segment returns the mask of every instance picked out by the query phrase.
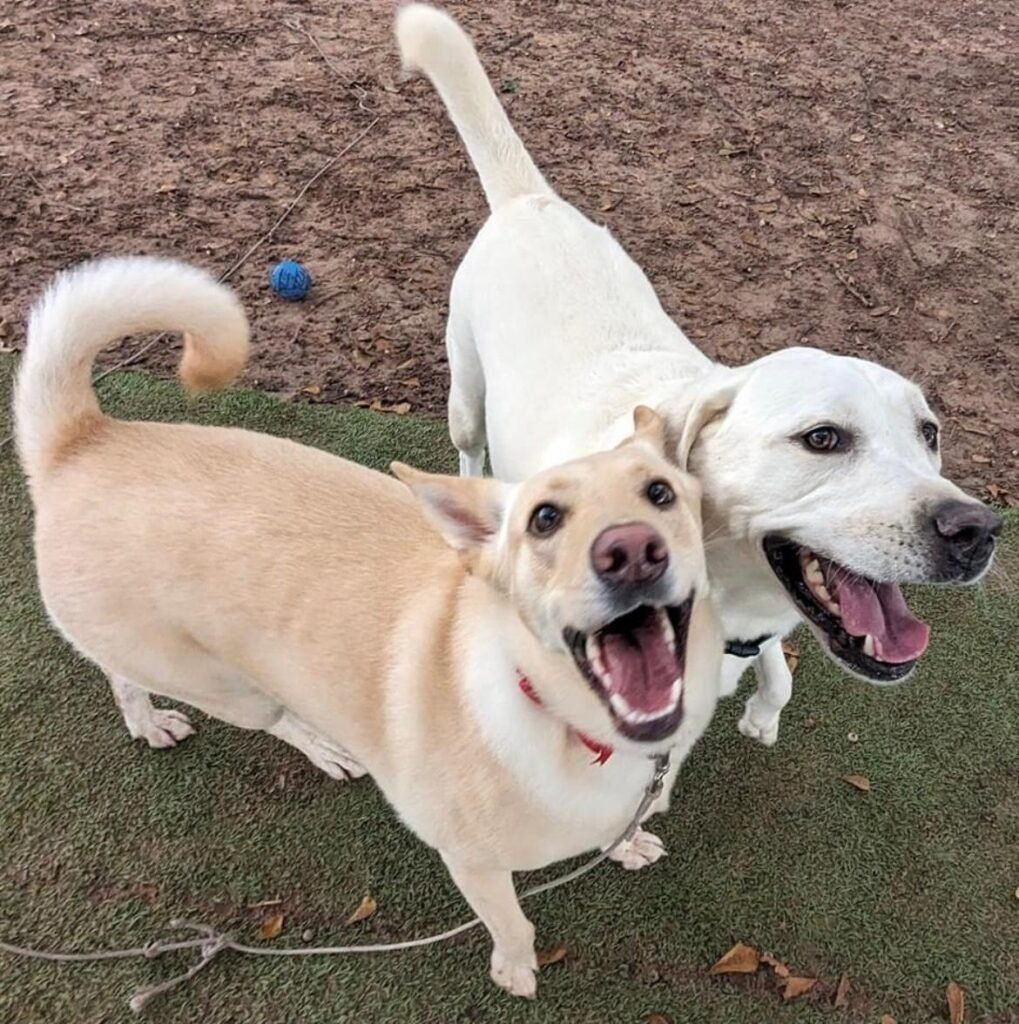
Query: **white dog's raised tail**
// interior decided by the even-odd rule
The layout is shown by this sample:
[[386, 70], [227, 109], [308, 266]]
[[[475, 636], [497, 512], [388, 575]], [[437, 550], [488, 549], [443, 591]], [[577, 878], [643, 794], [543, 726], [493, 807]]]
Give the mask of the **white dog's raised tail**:
[[180, 367], [181, 378], [192, 388], [224, 387], [244, 366], [248, 351], [248, 324], [243, 309], [232, 291], [198, 268], [170, 260], [146, 257], [117, 257], [87, 263], [61, 274], [31, 310], [26, 347], [17, 380], [14, 401], [17, 445], [29, 476], [39, 474], [58, 454], [103, 418], [91, 382], [92, 363], [103, 348], [124, 336], [145, 331], [184, 331], [185, 348]]
[[420, 70], [429, 78], [440, 95], [478, 173], [491, 210], [518, 196], [553, 193], [510, 123], [485, 73], [470, 39], [453, 19], [440, 10], [424, 4], [411, 4], [398, 11], [395, 30], [403, 64], [408, 69]]

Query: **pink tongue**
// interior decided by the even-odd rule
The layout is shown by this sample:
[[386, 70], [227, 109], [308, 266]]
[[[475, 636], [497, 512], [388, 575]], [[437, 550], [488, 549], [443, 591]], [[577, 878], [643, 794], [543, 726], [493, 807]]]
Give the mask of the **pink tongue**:
[[620, 694], [633, 710], [651, 713], [668, 708], [673, 683], [682, 673], [672, 645], [666, 638], [656, 618], [651, 618], [648, 622], [624, 633], [603, 633], [600, 638], [602, 659], [611, 679], [610, 692]]
[[833, 598], [840, 604], [842, 623], [848, 633], [857, 637], [871, 635], [874, 639], [875, 657], [892, 665], [915, 660], [925, 651], [929, 637], [929, 626], [911, 613], [898, 585], [893, 583], [873, 584], [857, 576], [845, 574], [842, 570], [834, 572], [828, 586]]

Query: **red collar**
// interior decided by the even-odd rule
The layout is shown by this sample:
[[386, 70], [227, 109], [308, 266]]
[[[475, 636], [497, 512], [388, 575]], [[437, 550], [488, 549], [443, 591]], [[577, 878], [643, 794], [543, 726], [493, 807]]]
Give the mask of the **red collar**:
[[[607, 762], [614, 752], [614, 747], [601, 743], [584, 733], [569, 727], [569, 731], [589, 750], [596, 756], [591, 763], [601, 765]], [[518, 670], [518, 685], [523, 694], [536, 705], [543, 706], [543, 702], [528, 678]]]

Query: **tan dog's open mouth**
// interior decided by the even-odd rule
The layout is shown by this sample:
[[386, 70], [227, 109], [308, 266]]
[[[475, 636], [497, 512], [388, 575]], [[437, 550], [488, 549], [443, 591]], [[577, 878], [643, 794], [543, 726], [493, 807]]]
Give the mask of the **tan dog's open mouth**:
[[564, 629], [564, 638], [582, 674], [609, 710], [618, 731], [630, 739], [649, 742], [664, 739], [678, 729], [683, 713], [683, 680], [686, 646], [693, 603], [693, 594], [680, 605], [659, 608], [643, 605], [614, 620], [595, 632], [587, 633], [572, 629]]

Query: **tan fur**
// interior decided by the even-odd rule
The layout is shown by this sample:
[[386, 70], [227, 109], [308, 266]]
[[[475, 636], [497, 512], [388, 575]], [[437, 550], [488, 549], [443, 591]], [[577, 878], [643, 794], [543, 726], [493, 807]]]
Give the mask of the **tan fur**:
[[[185, 715], [151, 707], [148, 692], [175, 698], [240, 727], [265, 730], [296, 746], [337, 779], [370, 772], [409, 827], [441, 853], [452, 875], [493, 936], [492, 977], [514, 994], [535, 994], [533, 932], [516, 902], [510, 871], [537, 867], [608, 843], [634, 812], [651, 770], [646, 754], [671, 747], [677, 764], [704, 729], [713, 709], [721, 641], [707, 593], [693, 482], [662, 457], [660, 422], [641, 412], [634, 442], [548, 471], [515, 488], [490, 480], [460, 480], [399, 469], [407, 484], [308, 447], [248, 431], [103, 419], [77, 435], [59, 412], [59, 396], [37, 392], [20, 398], [53, 411], [57, 430], [37, 416], [32, 428], [49, 443], [32, 451], [39, 585], [52, 620], [75, 647], [107, 672], [131, 734], [168, 747], [192, 731]], [[563, 626], [594, 630], [609, 620], [589, 562], [592, 539], [608, 525], [652, 518], [670, 547], [669, 602], [697, 593], [685, 672], [686, 715], [677, 732], [656, 744], [623, 738], [562, 644]], [[551, 500], [567, 511], [558, 536], [540, 540], [527, 530], [533, 508]], [[669, 509], [652, 508], [643, 492], [651, 479], [667, 480], [678, 496]], [[606, 766], [594, 765], [575, 728], [618, 748]], [[529, 677], [545, 704], [535, 707], [516, 688], [517, 668]], [[657, 858], [639, 843], [626, 853], [632, 868]], [[190, 355], [222, 366], [209, 340]]]

